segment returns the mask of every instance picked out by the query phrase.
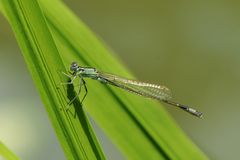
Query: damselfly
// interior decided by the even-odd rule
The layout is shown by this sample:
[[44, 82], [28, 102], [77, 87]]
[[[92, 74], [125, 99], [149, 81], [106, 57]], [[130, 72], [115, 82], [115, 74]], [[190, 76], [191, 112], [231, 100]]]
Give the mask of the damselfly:
[[71, 81], [64, 84], [73, 84], [74, 80], [78, 77], [80, 78], [79, 83], [79, 89], [77, 94], [68, 104], [68, 108], [66, 109], [69, 109], [69, 105], [78, 97], [81, 91], [82, 86], [83, 86], [86, 92], [81, 101], [81, 103], [82, 103], [86, 96], [88, 92], [86, 84], [84, 78], [89, 78], [100, 81], [101, 82], [105, 84], [109, 84], [123, 89], [130, 92], [146, 97], [158, 100], [171, 105], [179, 108], [193, 115], [201, 118], [202, 117], [202, 113], [196, 110], [185, 105], [184, 105], [171, 101], [171, 93], [169, 89], [167, 87], [138, 81], [124, 78], [114, 75], [102, 72], [97, 70], [97, 69], [90, 67], [83, 67], [79, 66], [76, 62], [72, 62], [71, 66], [70, 67], [70, 75], [63, 73], [64, 74], [70, 78], [71, 78]]

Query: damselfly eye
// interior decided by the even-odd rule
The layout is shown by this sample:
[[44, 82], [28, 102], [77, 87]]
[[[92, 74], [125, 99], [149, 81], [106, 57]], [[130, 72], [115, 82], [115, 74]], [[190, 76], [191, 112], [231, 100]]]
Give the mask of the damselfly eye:
[[77, 71], [78, 67], [79, 67], [77, 63], [76, 62], [72, 62], [71, 67], [70, 65], [70, 70], [73, 71]]

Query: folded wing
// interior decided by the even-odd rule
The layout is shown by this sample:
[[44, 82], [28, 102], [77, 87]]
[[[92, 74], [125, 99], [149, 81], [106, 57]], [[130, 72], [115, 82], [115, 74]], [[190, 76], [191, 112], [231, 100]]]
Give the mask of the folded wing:
[[171, 99], [171, 92], [168, 88], [164, 86], [147, 83], [134, 80], [127, 79], [114, 75], [106, 73], [99, 72], [99, 77], [105, 80], [106, 82], [107, 83], [116, 86], [133, 93], [146, 97], [161, 100], [167, 100]]

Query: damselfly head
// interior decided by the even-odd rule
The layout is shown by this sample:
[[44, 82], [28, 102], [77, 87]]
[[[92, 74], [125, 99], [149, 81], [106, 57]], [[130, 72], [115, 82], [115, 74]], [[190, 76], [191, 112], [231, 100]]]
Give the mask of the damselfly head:
[[79, 66], [76, 62], [72, 62], [70, 68], [70, 70], [75, 72], [78, 71]]

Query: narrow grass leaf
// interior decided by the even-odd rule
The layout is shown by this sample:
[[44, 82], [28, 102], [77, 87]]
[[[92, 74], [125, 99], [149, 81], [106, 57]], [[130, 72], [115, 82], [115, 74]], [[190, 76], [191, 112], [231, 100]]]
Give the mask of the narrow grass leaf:
[[[28, 52], [24, 54], [35, 81], [40, 91], [47, 109], [57, 132], [60, 140], [69, 158], [81, 158], [86, 159], [92, 156], [95, 158], [104, 157], [97, 143], [97, 141], [92, 131], [89, 127], [88, 121], [78, 101], [75, 102], [71, 108], [72, 113], [77, 113], [77, 119], [72, 115], [67, 114], [65, 111], [60, 109], [66, 105], [66, 96], [70, 99], [75, 95], [72, 95], [73, 86], [69, 86], [65, 91], [63, 87], [56, 86], [61, 81], [68, 81], [60, 76], [57, 71], [64, 70], [64, 65], [68, 66], [73, 60], [84, 66], [92, 66], [104, 71], [112, 73], [116, 73], [122, 76], [134, 78], [129, 72], [99, 39], [72, 13], [66, 7], [62, 2], [54, 0], [40, 0], [41, 7], [45, 15], [55, 42], [54, 44], [50, 33], [48, 31], [44, 19], [41, 14], [33, 19], [34, 23], [21, 24], [23, 20], [21, 18], [29, 19], [28, 14], [21, 14], [15, 19], [15, 11], [18, 15], [19, 10], [16, 3], [20, 1], [9, 3], [10, 12], [6, 12], [15, 31], [22, 50]], [[117, 147], [121, 150], [128, 159], [208, 159], [191, 141], [181, 130], [166, 112], [159, 103], [128, 93], [116, 88], [103, 85], [89, 80], [88, 85], [89, 93], [83, 107], [89, 113]], [[39, 52], [39, 48], [45, 51], [40, 52], [42, 57], [32, 57], [30, 53]], [[39, 35], [43, 42], [36, 47], [34, 44]], [[38, 28], [43, 27], [43, 30], [31, 31], [28, 25]], [[39, 8], [31, 8], [31, 11], [39, 11]], [[22, 29], [26, 35], [21, 35]], [[32, 35], [32, 32], [36, 34], [32, 37], [27, 34]], [[83, 126], [78, 123], [84, 121]], [[28, 2], [29, 5], [36, 2]], [[39, 78], [34, 76], [44, 76]], [[89, 156], [81, 156], [85, 154]], [[8, 9], [5, 4], [4, 7]], [[30, 14], [30, 11], [26, 12]], [[41, 22], [39, 23], [39, 17]], [[48, 77], [50, 72], [50, 78]]]
[[[17, 0], [13, 1], [5, 0], [1, 0], [2, 10], [6, 16], [12, 27], [26, 62], [31, 73], [36, 86], [39, 90], [40, 94], [55, 130], [68, 159], [88, 159], [92, 160], [97, 159], [106, 159], [99, 145], [86, 115], [80, 106], [79, 108], [76, 116], [71, 115], [73, 114], [67, 112], [65, 108], [68, 101], [68, 99], [65, 93], [66, 88], [59, 84], [60, 82], [68, 80], [62, 76], [61, 71], [65, 71], [65, 67], [63, 63], [51, 34], [46, 23], [45, 18], [39, 6], [37, 1], [27, 0]], [[69, 92], [68, 97], [71, 98], [75, 95], [70, 85], [67, 90]], [[79, 106], [81, 105], [78, 99], [74, 104]]]
[[5, 158], [3, 159], [10, 160], [19, 160], [19, 158], [10, 150], [0, 141], [0, 159]]
[[[129, 159], [208, 159], [198, 148], [181, 130], [158, 102], [134, 95], [113, 87], [101, 84], [92, 80], [87, 80], [87, 84], [89, 92], [83, 107], [93, 117], [95, 121], [112, 141], [122, 152]], [[95, 67], [100, 70], [116, 74], [130, 78], [133, 78], [129, 71], [120, 63], [117, 57], [110, 53], [111, 51], [90, 31], [86, 25], [77, 18], [62, 2], [53, 0], [54, 1], [41, 0], [40, 3], [52, 32], [60, 54], [62, 56], [64, 64], [69, 66], [72, 61], [76, 61], [81, 65]], [[77, 105], [75, 110], [78, 110]]]

